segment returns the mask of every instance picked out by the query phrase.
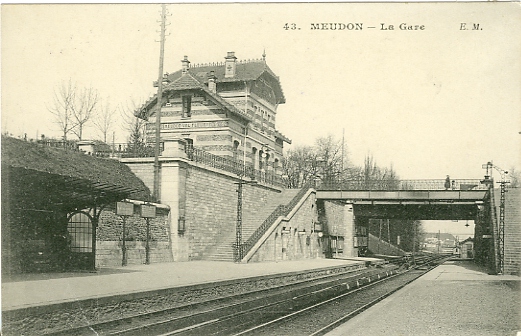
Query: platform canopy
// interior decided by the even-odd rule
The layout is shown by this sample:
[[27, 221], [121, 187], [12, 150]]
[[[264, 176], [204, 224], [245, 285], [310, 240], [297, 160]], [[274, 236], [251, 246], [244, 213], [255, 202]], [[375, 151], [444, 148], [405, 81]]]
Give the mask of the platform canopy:
[[10, 209], [58, 210], [69, 211], [107, 204], [127, 198], [131, 198], [139, 200], [149, 200], [150, 191], [140, 179], [125, 165], [114, 159], [94, 157], [80, 152], [57, 148], [53, 148], [35, 143], [9, 137], [2, 136], [2, 202], [8, 202]]

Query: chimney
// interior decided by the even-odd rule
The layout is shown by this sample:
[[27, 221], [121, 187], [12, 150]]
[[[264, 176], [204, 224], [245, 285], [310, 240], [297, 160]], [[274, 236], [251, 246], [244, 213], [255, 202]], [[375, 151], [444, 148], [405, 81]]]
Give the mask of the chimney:
[[184, 59], [180, 62], [182, 62], [182, 73], [185, 74], [188, 72], [189, 68], [190, 61], [189, 61], [187, 56], [184, 56]]
[[215, 80], [216, 80], [215, 72], [212, 70], [208, 76], [208, 87], [211, 92], [216, 93], [216, 84]]
[[231, 78], [235, 76], [236, 72], [236, 59], [237, 59], [234, 54], [234, 52], [228, 52], [226, 57], [225, 58], [225, 78]]

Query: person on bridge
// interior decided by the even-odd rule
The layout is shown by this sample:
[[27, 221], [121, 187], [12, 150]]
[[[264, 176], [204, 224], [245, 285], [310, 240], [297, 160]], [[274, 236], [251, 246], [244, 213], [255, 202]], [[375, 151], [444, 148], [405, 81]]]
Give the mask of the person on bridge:
[[449, 175], [447, 175], [445, 181], [445, 185], [444, 183], [445, 190], [449, 190], [451, 187], [451, 181]]

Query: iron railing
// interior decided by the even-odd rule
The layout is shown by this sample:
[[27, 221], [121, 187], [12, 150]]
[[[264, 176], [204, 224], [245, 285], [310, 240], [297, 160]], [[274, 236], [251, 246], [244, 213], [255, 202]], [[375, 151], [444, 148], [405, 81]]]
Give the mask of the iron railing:
[[[288, 204], [284, 205], [279, 205], [254, 232], [240, 247], [242, 251], [238, 254], [244, 257], [275, 222], [277, 218], [287, 216], [295, 207], [302, 198], [308, 191], [309, 189], [313, 187], [313, 181], [310, 181], [304, 185]], [[239, 249], [234, 248], [235, 251]]]
[[253, 180], [257, 181], [261, 183], [283, 187], [285, 185], [282, 177], [274, 171], [263, 171], [254, 169], [252, 166], [231, 158], [216, 155], [194, 147], [192, 146], [186, 146], [185, 151], [189, 160], [214, 168], [232, 173], [241, 177], [248, 177]]
[[[50, 139], [40, 139], [42, 140], [38, 140], [35, 142], [43, 146], [55, 148], [59, 148], [74, 151], [79, 151], [77, 144], [73, 141], [60, 140]], [[30, 142], [34, 142], [31, 139]]]
[[431, 179], [429, 180], [393, 180], [389, 181], [381, 180], [327, 180], [323, 181], [317, 185], [317, 190], [346, 190], [361, 191], [365, 190], [378, 191], [417, 190], [486, 190], [487, 186], [483, 185], [480, 180], [468, 179], [459, 179], [451, 180], [447, 187], [447, 181], [444, 179]]
[[[155, 151], [154, 144], [140, 144], [118, 143], [114, 143], [110, 145], [110, 150], [104, 152], [105, 155], [110, 157], [125, 158], [134, 158], [155, 157]], [[164, 147], [164, 143], [160, 143], [160, 151], [162, 152]]]

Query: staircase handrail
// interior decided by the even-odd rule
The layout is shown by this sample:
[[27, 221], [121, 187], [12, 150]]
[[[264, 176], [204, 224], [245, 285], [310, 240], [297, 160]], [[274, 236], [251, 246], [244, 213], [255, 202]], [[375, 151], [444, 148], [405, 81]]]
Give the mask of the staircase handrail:
[[243, 244], [241, 248], [242, 248], [242, 255], [246, 256], [256, 243], [267, 231], [275, 222], [277, 218], [287, 216], [299, 202], [302, 198], [308, 191], [313, 185], [313, 181], [308, 181], [291, 200], [288, 204], [284, 205], [279, 205], [274, 210]]

